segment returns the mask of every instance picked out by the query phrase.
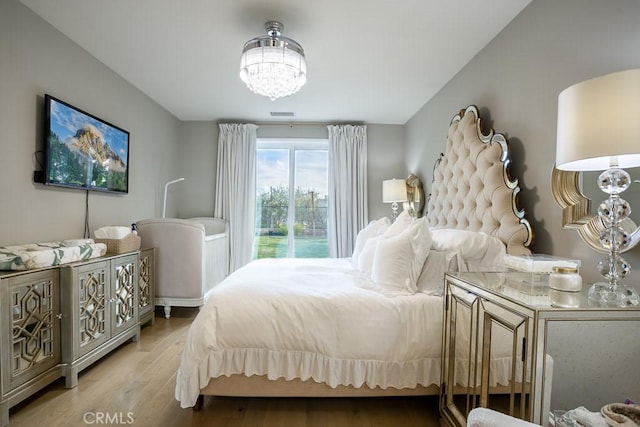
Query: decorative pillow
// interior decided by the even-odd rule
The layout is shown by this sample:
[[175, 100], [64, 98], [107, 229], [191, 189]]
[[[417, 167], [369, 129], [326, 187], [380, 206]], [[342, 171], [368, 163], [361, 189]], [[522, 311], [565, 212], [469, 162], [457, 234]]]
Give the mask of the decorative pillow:
[[426, 219], [422, 218], [411, 222], [410, 226], [396, 236], [388, 237], [383, 236], [378, 243], [375, 253], [371, 276], [372, 281], [382, 290], [390, 294], [414, 294], [417, 289], [416, 284], [431, 245], [431, 237]]
[[354, 250], [352, 256], [352, 263], [354, 268], [358, 268], [358, 259], [368, 239], [384, 233], [389, 227], [391, 223], [387, 217], [384, 217], [377, 220], [372, 221], [363, 229], [357, 234]]
[[372, 275], [371, 274], [375, 255], [379, 242], [385, 238], [381, 235], [370, 238], [366, 241], [365, 245], [358, 258], [357, 267], [360, 272], [364, 273], [368, 276]]
[[396, 236], [406, 230], [413, 221], [413, 219], [408, 213], [408, 211], [402, 211], [398, 216], [394, 222], [390, 225], [384, 233], [384, 237], [391, 237]]
[[446, 272], [453, 272], [458, 271], [457, 262], [457, 253], [454, 251], [442, 251], [430, 250], [420, 275], [417, 282], [417, 291], [432, 295], [443, 295], [444, 286], [444, 276]]
[[459, 271], [487, 271], [500, 266], [504, 263], [504, 257], [506, 254], [506, 247], [504, 243], [496, 237], [480, 232], [458, 229], [431, 229], [432, 239], [432, 249], [440, 251], [455, 251], [458, 258], [458, 265]]

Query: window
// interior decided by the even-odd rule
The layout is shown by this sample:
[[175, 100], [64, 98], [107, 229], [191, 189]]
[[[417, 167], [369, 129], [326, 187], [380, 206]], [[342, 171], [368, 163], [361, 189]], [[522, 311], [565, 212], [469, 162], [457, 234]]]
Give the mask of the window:
[[319, 258], [328, 256], [327, 227], [328, 161], [327, 140], [257, 139], [256, 204], [256, 225], [253, 254], [253, 258], [277, 258], [282, 257]]

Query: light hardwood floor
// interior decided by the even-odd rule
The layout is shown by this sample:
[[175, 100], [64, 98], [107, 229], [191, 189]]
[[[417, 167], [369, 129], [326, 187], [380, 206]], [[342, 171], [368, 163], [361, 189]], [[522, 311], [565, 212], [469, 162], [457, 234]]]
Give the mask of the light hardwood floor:
[[187, 329], [198, 309], [173, 308], [171, 319], [166, 320], [157, 313], [154, 326], [143, 326], [140, 341], [125, 344], [81, 373], [76, 389], [64, 389], [64, 379], [59, 380], [10, 410], [10, 426], [44, 426], [48, 427], [98, 425], [167, 426], [244, 426], [248, 427], [295, 426], [317, 427], [386, 426], [439, 426], [438, 396], [420, 397], [368, 398], [240, 398], [206, 397], [203, 410], [196, 412], [190, 409], [181, 409], [174, 397], [175, 377]]

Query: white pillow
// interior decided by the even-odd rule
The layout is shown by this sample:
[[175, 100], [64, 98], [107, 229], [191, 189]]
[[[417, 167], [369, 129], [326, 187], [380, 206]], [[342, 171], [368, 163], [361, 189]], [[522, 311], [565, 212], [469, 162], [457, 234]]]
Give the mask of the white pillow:
[[372, 221], [363, 229], [357, 234], [354, 250], [352, 256], [352, 263], [354, 268], [358, 268], [358, 259], [368, 239], [372, 238], [385, 232], [391, 224], [389, 218], [384, 217], [377, 220]]
[[431, 245], [431, 237], [426, 219], [422, 218], [414, 221], [401, 233], [396, 236], [388, 237], [383, 236], [378, 243], [375, 254], [371, 276], [372, 281], [382, 290], [390, 294], [414, 294], [417, 289], [416, 284]]
[[406, 230], [413, 221], [413, 219], [408, 213], [408, 211], [402, 211], [398, 216], [394, 222], [390, 225], [384, 233], [384, 237], [389, 237], [396, 236]]
[[444, 277], [445, 273], [458, 271], [456, 252], [452, 251], [442, 251], [430, 250], [420, 275], [417, 282], [417, 290], [431, 295], [443, 295], [444, 286]]
[[458, 256], [458, 267], [460, 271], [489, 271], [502, 265], [506, 254], [506, 246], [501, 240], [494, 236], [489, 235], [483, 232], [479, 232], [459, 229], [431, 229], [432, 239], [432, 249], [440, 251], [455, 251]]
[[368, 276], [372, 275], [371, 274], [375, 255], [379, 242], [385, 238], [381, 235], [370, 238], [367, 240], [358, 258], [357, 263], [357, 267], [360, 272], [364, 273]]

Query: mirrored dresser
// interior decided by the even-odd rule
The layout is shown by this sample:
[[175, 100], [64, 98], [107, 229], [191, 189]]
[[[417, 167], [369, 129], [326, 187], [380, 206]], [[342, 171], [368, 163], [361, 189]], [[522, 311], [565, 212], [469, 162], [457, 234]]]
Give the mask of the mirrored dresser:
[[154, 322], [154, 248], [120, 254], [110, 254], [90, 260], [31, 270], [0, 272], [0, 426], [9, 425], [9, 409], [59, 378], [65, 377], [65, 386], [70, 389], [77, 385], [79, 372], [129, 340], [137, 341], [140, 335], [140, 324]]

